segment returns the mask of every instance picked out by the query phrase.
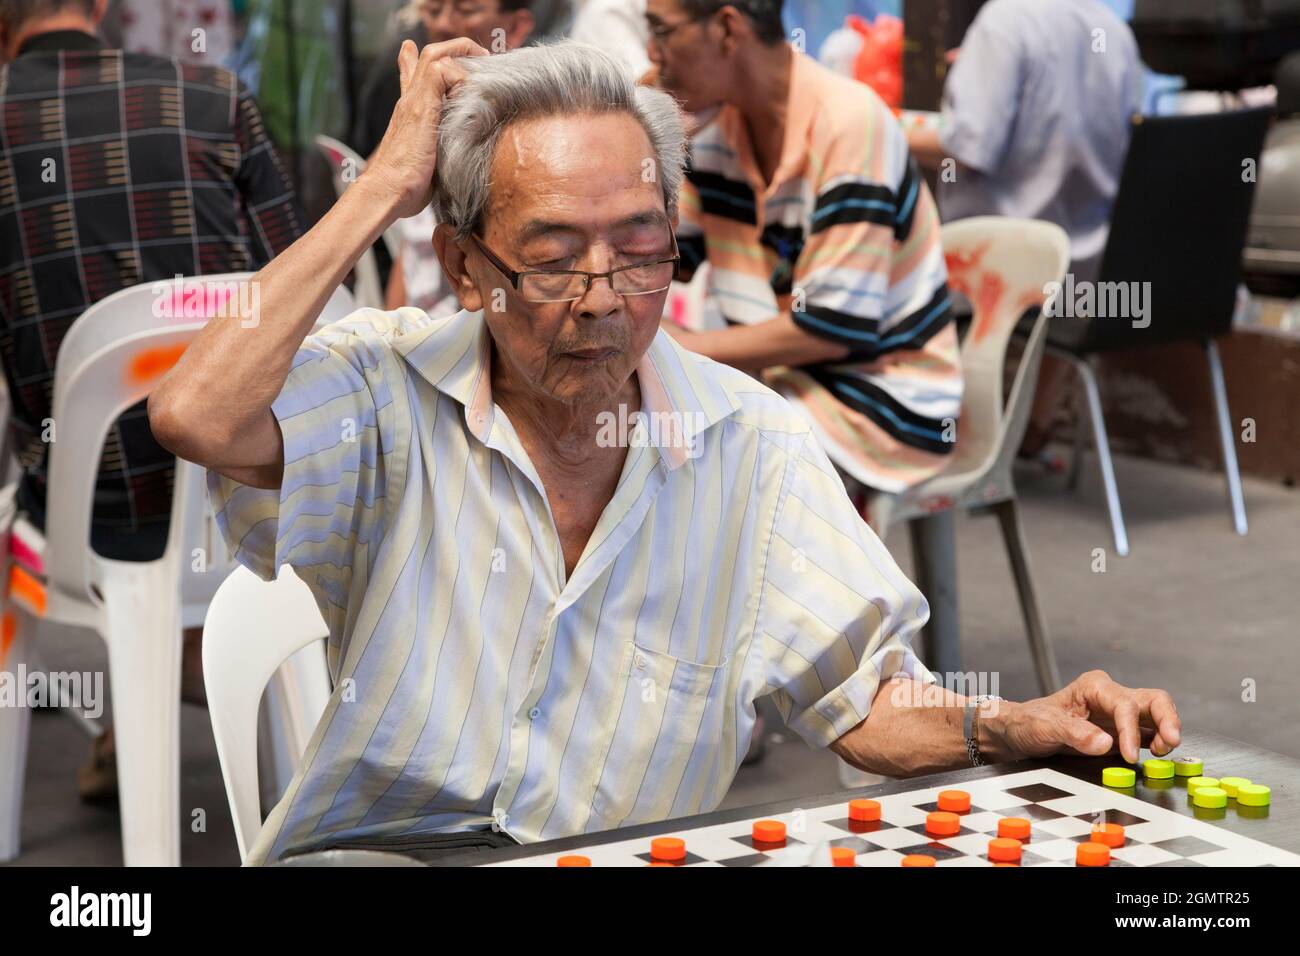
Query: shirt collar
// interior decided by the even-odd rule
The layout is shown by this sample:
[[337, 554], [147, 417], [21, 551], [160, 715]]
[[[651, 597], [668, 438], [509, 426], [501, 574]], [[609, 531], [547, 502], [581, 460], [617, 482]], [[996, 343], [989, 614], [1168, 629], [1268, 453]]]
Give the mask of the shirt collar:
[[807, 156], [813, 122], [819, 107], [819, 65], [807, 55], [792, 49], [792, 56], [785, 128], [781, 156], [772, 181], [762, 188], [762, 177], [744, 117], [733, 106], [725, 106], [721, 116], [721, 127], [724, 137], [735, 152], [758, 195], [771, 194], [781, 185], [803, 172]]
[[[634, 421], [617, 432], [618, 440], [644, 441], [657, 447], [669, 470], [674, 470], [696, 454], [700, 437], [706, 430], [727, 418], [742, 406], [738, 397], [720, 376], [709, 375], [709, 362], [688, 352], [660, 330], [639, 363], [636, 372], [641, 393], [642, 435], [633, 435]], [[426, 325], [395, 340], [394, 348], [423, 379], [464, 407], [467, 428], [486, 445], [497, 410], [492, 398], [490, 368], [490, 336], [482, 312], [461, 312]]]
[[64, 51], [93, 51], [105, 48], [104, 44], [94, 35], [77, 30], [55, 30], [37, 34], [24, 41], [18, 52], [18, 56], [30, 53], [40, 53]]

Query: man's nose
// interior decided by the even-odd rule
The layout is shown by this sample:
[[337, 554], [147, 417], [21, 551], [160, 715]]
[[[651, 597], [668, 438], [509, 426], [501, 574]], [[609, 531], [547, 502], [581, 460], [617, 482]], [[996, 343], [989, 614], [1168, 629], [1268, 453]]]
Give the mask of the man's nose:
[[603, 318], [622, 309], [624, 304], [622, 296], [614, 292], [612, 285], [612, 276], [595, 276], [589, 279], [586, 291], [576, 303], [578, 315], [584, 318]]

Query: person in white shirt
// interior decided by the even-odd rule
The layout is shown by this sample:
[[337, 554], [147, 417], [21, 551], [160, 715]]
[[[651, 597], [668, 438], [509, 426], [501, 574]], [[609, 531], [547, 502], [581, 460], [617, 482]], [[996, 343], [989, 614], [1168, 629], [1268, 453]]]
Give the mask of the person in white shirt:
[[647, 53], [649, 33], [645, 18], [646, 0], [578, 0], [570, 36], [573, 40], [598, 46], [624, 63], [630, 76], [637, 79], [645, 75], [652, 65]]
[[[1076, 283], [1096, 280], [1134, 115], [1140, 111], [1144, 69], [1131, 28], [1100, 0], [989, 0], [972, 21], [946, 80], [939, 127], [911, 128], [908, 142], [919, 161], [935, 168], [946, 159], [956, 160], [956, 169], [939, 177], [938, 202], [943, 221], [986, 215], [1039, 219], [1059, 224], [1070, 236], [1071, 268]], [[1061, 361], [1045, 355], [1034, 410], [1021, 454], [1037, 457], [1047, 441], [1052, 420], [1069, 368]]]

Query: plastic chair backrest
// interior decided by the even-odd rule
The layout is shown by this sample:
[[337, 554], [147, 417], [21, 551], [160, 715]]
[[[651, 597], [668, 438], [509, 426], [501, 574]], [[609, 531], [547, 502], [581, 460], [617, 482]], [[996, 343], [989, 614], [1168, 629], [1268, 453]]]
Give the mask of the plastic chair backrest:
[[[318, 135], [314, 138], [318, 148], [326, 159], [330, 167], [336, 198], [341, 196], [345, 190], [366, 169], [366, 160], [345, 144], [331, 137]], [[392, 260], [396, 262], [402, 247], [402, 238], [395, 224], [384, 230], [382, 237], [386, 248]]]
[[[61, 343], [56, 364], [53, 410], [55, 429], [49, 464], [48, 499], [58, 505], [47, 507], [46, 568], [50, 590], [75, 601], [96, 603], [89, 542], [95, 486], [103, 440], [117, 417], [147, 396], [206, 322], [205, 316], [170, 317], [183, 308], [193, 282], [201, 282], [206, 305], [232, 301], [227, 297], [240, 294], [236, 284], [252, 273], [231, 273], [186, 280], [179, 288], [172, 282], [146, 283], [121, 290], [91, 306], [74, 322]], [[164, 559], [175, 561], [193, 524], [186, 515], [205, 507], [201, 469], [183, 463], [177, 468], [169, 537]], [[335, 291], [319, 321], [338, 319], [352, 310], [351, 295], [344, 288]]]
[[210, 604], [204, 627], [203, 652], [204, 677], [210, 717], [242, 860], [262, 826], [258, 782], [257, 747], [258, 711], [263, 692], [277, 670], [298, 651], [329, 634], [310, 590], [288, 565], [281, 568], [276, 582], [265, 582], [245, 567], [236, 567], [218, 589]]
[[[1250, 164], [1259, 162], [1272, 113], [1267, 108], [1195, 115], [1138, 117], [1134, 124], [1100, 270], [1097, 298], [1107, 291], [1106, 299], [1119, 307], [1105, 309], [1134, 314], [1102, 315], [1089, 321], [1079, 352], [1184, 340], [1198, 340], [1228, 332], [1234, 312], [1255, 186]], [[1137, 315], [1131, 303], [1134, 294], [1143, 295], [1145, 315]], [[1131, 304], [1125, 310], [1119, 291], [1125, 291]]]
[[1007, 404], [1012, 414], [1003, 416], [1004, 371], [1008, 346], [1023, 313], [1043, 304], [1049, 292], [1049, 284], [1061, 280], [1069, 264], [1069, 240], [1064, 230], [1052, 223], [999, 217], [975, 217], [943, 225], [942, 242], [949, 273], [949, 287], [964, 294], [973, 307], [973, 320], [962, 344], [963, 401], [953, 458], [945, 473], [965, 473], [990, 468], [1006, 445], [1017, 446], [1023, 436], [1042, 349], [1044, 321], [1040, 322], [1020, 364]]

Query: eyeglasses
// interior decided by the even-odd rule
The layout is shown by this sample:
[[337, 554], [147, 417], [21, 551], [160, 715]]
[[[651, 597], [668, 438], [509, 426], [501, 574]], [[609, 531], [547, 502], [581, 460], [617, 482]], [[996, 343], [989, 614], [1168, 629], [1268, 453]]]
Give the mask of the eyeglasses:
[[665, 41], [675, 32], [683, 27], [700, 21], [707, 18], [707, 16], [696, 16], [674, 24], [666, 24], [656, 21], [648, 21], [648, 30], [652, 40], [661, 44]]
[[604, 278], [608, 280], [614, 293], [621, 296], [646, 295], [666, 291], [678, 276], [680, 257], [675, 235], [672, 236], [672, 257], [630, 265], [605, 272], [595, 273], [577, 270], [551, 270], [517, 271], [510, 268], [476, 236], [470, 236], [484, 256], [509, 282], [522, 299], [530, 303], [569, 302], [582, 298], [589, 290], [596, 279]]
[[417, 5], [420, 12], [434, 18], [439, 17], [447, 7], [457, 20], [470, 20], [480, 17], [489, 12], [487, 7], [483, 4], [478, 2], [466, 2], [466, 0], [454, 0], [450, 3], [443, 0], [422, 0]]

